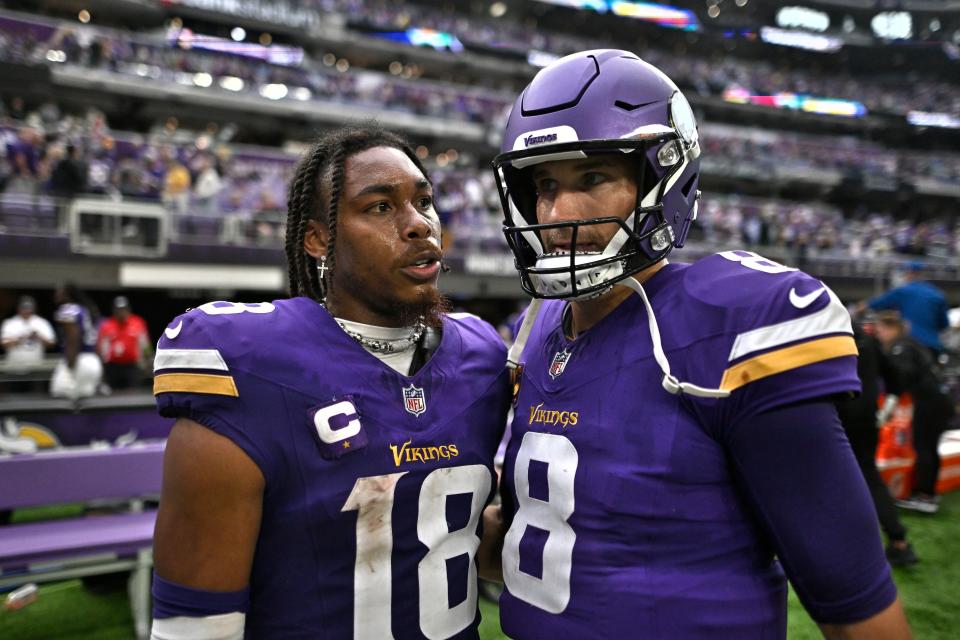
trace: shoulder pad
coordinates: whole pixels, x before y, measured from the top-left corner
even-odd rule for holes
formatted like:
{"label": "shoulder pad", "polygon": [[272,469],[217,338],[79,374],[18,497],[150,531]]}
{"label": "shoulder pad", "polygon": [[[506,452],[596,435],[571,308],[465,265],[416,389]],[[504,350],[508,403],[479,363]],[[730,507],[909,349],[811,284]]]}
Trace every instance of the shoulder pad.
{"label": "shoulder pad", "polygon": [[497,330],[490,323],[476,315],[468,313],[451,313],[446,315],[451,324],[456,326],[463,339],[467,344],[474,343],[479,344],[484,343],[488,346],[493,345],[499,350],[507,351],[502,337]]}
{"label": "shoulder pad", "polygon": [[238,396],[233,369],[241,366],[248,353],[266,341],[266,336],[279,330],[277,320],[287,315],[283,311],[288,301],[253,303],[238,303],[218,301],[204,304],[177,317],[164,329],[157,346],[154,363],[154,393],[169,392],[185,392]]}
{"label": "shoulder pad", "polygon": [[750,381],[810,364],[857,353],[849,314],[839,299],[825,284],[803,272],[777,263],[748,251],[730,251],[711,256],[700,261],[687,271],[684,287],[692,296],[716,309],[712,333],[728,335],[725,369],[720,387],[732,391]]}

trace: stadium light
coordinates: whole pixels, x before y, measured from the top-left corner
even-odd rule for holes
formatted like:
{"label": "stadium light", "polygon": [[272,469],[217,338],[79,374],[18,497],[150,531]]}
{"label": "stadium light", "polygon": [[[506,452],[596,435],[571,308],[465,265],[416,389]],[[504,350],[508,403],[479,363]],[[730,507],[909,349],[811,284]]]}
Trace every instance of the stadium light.
{"label": "stadium light", "polygon": [[777,13],[775,19],[778,26],[786,28],[800,28],[818,32],[826,31],[830,25],[830,19],[827,13],[800,6],[784,6]]}
{"label": "stadium light", "polygon": [[899,39],[908,39],[913,36],[912,19],[911,14],[905,11],[889,11],[879,13],[874,16],[871,21],[871,26],[875,35],[881,38],[890,40]]}
{"label": "stadium light", "polygon": [[312,92],[308,88],[304,87],[295,87],[290,91],[290,95],[293,99],[301,101],[309,101],[312,97]]}
{"label": "stadium light", "polygon": [[219,84],[221,88],[229,91],[238,92],[244,89],[245,83],[241,78],[234,76],[224,76],[219,79]]}
{"label": "stadium light", "polygon": [[834,52],[840,49],[843,45],[842,41],[838,38],[814,34],[802,31],[793,31],[770,27],[762,27],[760,31],[761,40],[771,44],[823,52]]}
{"label": "stadium light", "polygon": [[286,85],[279,83],[272,83],[262,86],[260,89],[260,95],[268,99],[275,100],[279,100],[285,98],[288,93],[288,89]]}
{"label": "stadium light", "polygon": [[203,88],[207,88],[211,86],[213,81],[212,77],[209,73],[203,72],[199,72],[193,75],[193,84],[199,87]]}
{"label": "stadium light", "polygon": [[911,111],[907,113],[907,120],[909,124],[916,126],[960,129],[960,118],[947,113],[935,112]]}
{"label": "stadium light", "polygon": [[528,52],[527,59],[529,65],[539,67],[545,67],[559,59],[560,56],[552,53],[535,50],[531,50]]}

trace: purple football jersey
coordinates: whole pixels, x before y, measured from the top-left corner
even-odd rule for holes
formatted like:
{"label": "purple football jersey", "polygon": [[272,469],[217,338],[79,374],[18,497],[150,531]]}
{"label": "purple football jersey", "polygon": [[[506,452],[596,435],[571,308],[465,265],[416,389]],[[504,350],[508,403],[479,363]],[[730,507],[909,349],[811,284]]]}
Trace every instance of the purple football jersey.
{"label": "purple football jersey", "polygon": [[266,480],[262,521],[251,574],[251,604],[246,617],[246,638],[476,638],[478,625],[476,551],[480,539],[481,513],[494,488],[493,460],[510,400],[503,342],[493,328],[476,317],[458,314],[445,318],[441,342],[431,359],[411,378],[397,373],[346,335],[323,308],[305,297],[259,304],[209,303],[176,318],[161,338],[156,355],[154,389],[161,415],[188,417],[233,440],[259,466]]}
{"label": "purple football jersey", "polygon": [[91,352],[95,351],[98,329],[93,320],[88,309],[82,305],[74,303],[66,303],[59,306],[56,310],[54,316],[55,322],[63,324],[76,324],[79,330],[80,342],[80,347],[82,352]]}
{"label": "purple football jersey", "polygon": [[506,588],[500,602],[503,630],[513,638],[784,638],[786,621],[786,582],[772,545],[738,489],[724,445],[725,432],[739,420],[774,407],[838,393],[860,391],[849,315],[834,294],[817,280],[747,252],[723,252],[689,265],[668,264],[644,285],[656,315],[664,349],[673,373],[684,382],[731,391],[728,398],[708,399],[669,394],[661,385],[662,371],[654,360],[645,307],[639,295],[632,295],[604,319],[572,341],[563,336],[562,318],[566,302],[545,300],[524,353],[517,405],[503,473],[506,518],[512,519],[504,544],[503,563]]}

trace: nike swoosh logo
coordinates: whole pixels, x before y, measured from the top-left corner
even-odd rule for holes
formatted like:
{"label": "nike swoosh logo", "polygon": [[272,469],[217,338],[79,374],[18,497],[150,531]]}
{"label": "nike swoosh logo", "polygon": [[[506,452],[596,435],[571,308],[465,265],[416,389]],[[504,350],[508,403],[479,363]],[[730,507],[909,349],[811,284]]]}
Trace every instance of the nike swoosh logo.
{"label": "nike swoosh logo", "polygon": [[823,294],[827,287],[822,287],[808,294],[798,295],[795,288],[791,288],[789,294],[789,298],[792,305],[798,309],[804,309],[809,306]]}
{"label": "nike swoosh logo", "polygon": [[173,340],[177,338],[181,331],[183,323],[182,319],[176,326],[171,328],[169,327],[164,330],[165,335],[169,340]]}

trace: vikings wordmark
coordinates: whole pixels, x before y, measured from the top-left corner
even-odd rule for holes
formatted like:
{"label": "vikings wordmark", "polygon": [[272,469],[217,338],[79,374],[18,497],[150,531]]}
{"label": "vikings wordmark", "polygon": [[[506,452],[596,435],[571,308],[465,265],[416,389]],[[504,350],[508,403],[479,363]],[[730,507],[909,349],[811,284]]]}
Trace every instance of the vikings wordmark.
{"label": "vikings wordmark", "polygon": [[456,444],[448,444],[436,446],[415,447],[411,447],[412,439],[409,439],[401,445],[389,444],[395,464],[398,468],[403,462],[416,462],[425,463],[429,461],[441,459],[448,459],[459,456],[459,450]]}

